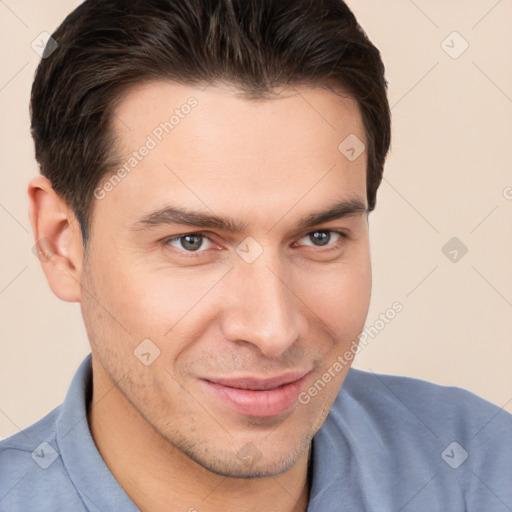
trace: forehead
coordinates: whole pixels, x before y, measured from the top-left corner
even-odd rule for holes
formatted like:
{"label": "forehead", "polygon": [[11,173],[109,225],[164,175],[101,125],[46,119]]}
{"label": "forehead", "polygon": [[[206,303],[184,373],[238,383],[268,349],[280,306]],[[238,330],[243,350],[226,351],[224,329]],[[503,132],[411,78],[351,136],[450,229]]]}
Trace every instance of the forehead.
{"label": "forehead", "polygon": [[[245,98],[239,90],[228,84],[193,87],[166,81],[142,83],[126,92],[114,111],[113,128],[125,149],[130,150],[145,136],[152,134],[155,139],[177,137],[218,143],[221,138],[223,143],[239,147],[239,142],[247,142],[242,149],[256,148],[265,143],[265,148],[277,147],[286,142],[292,148],[305,140],[317,142],[315,134],[322,131],[326,146],[332,148],[332,143],[344,135],[356,133],[362,141],[365,137],[362,120],[358,103],[348,95],[341,96],[329,90],[317,88],[297,87],[283,89],[268,98],[254,100]],[[324,138],[328,131],[332,137]],[[281,151],[286,151],[286,147],[280,146]]]}
{"label": "forehead", "polygon": [[366,204],[366,151],[355,159],[347,157],[346,146],[355,146],[357,153],[367,145],[359,106],[353,98],[340,96],[328,90],[299,87],[282,90],[276,99],[246,100],[231,86],[192,87],[170,82],[153,82],[136,86],[125,95],[116,108],[113,119],[122,178],[110,187],[106,203],[114,202],[119,210],[125,203],[131,206],[124,213],[129,216],[178,202],[197,209],[225,210],[254,213],[270,209],[286,211],[300,200],[298,215],[310,208],[316,209],[324,203],[332,203],[340,199],[357,196]]}

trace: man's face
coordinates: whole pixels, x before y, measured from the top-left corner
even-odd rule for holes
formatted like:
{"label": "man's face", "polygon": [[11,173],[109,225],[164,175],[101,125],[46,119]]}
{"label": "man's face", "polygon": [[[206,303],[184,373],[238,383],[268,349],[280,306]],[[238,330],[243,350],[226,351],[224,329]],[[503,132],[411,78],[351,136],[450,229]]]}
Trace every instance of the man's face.
{"label": "man's face", "polygon": [[[232,89],[210,86],[203,90],[166,82],[141,85],[126,95],[116,110],[114,127],[125,164],[136,150],[141,162],[129,164],[113,183],[97,190],[87,257],[83,269],[81,306],[92,349],[96,382],[116,383],[124,398],[121,407],[129,414],[138,411],[153,436],[155,432],[205,468],[228,476],[243,477],[277,474],[289,469],[307,452],[312,438],[323,422],[347,373],[348,365],[334,364],[351,346],[363,328],[369,305],[371,284],[366,191],[366,152],[354,160],[351,148],[337,148],[351,133],[365,142],[363,125],[356,101],[319,89],[295,89],[283,91],[278,99],[251,102],[234,95]],[[150,215],[167,207],[229,220],[239,231],[220,224],[181,224],[170,215]],[[363,209],[333,220],[318,220],[307,225],[301,221],[350,199],[361,203]],[[171,129],[163,127],[177,108]]]}

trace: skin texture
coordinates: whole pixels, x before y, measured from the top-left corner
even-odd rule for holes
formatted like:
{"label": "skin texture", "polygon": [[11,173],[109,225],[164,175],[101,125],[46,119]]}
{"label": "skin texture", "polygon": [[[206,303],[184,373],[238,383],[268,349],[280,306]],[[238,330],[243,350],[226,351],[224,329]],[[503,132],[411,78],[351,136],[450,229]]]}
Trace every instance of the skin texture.
{"label": "skin texture", "polygon": [[[93,396],[88,415],[90,428],[101,455],[124,490],[142,511],[184,510],[305,511],[308,500],[307,465],[311,439],[323,423],[349,368],[344,366],[307,405],[296,402],[283,413],[263,418],[235,412],[205,385],[204,378],[272,377],[295,371],[307,373],[301,391],[313,385],[351,345],[364,326],[371,294],[371,272],[367,213],[358,213],[303,229],[298,226],[299,219],[345,199],[358,199],[366,206],[366,152],[352,162],[337,148],[350,133],[367,143],[357,102],[322,89],[296,88],[281,91],[275,100],[248,101],[236,95],[232,87],[221,85],[197,88],[166,82],[143,84],[129,91],[117,108],[114,125],[121,165],[147,140],[147,136],[192,96],[198,104],[115,186],[94,203],[90,241],[85,256],[78,225],[67,205],[55,194],[45,177],[34,178],[29,185],[30,217],[35,237],[51,247],[51,258],[41,262],[51,288],[63,301],[80,302],[93,356]],[[246,225],[240,233],[178,225],[135,227],[137,219],[168,205],[231,218]],[[253,238],[250,252],[263,251],[250,264],[236,251],[248,236]],[[158,356],[148,366],[133,354],[143,340],[152,340],[143,352]],[[197,252],[176,236],[203,232],[207,237],[192,240]],[[331,233],[326,247],[309,234],[321,231]],[[346,239],[329,230],[345,232]]]}

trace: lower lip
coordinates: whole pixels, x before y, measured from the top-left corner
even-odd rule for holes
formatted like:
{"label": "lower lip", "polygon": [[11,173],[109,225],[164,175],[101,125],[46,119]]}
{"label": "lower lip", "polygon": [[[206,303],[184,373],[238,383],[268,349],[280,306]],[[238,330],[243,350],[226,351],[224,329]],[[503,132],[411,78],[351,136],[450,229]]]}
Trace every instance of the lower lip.
{"label": "lower lip", "polygon": [[216,397],[237,413],[242,415],[258,417],[270,417],[282,414],[287,411],[296,403],[303,384],[309,374],[298,380],[277,388],[268,390],[251,390],[235,388],[230,387],[208,381],[204,381],[209,389],[214,393]]}

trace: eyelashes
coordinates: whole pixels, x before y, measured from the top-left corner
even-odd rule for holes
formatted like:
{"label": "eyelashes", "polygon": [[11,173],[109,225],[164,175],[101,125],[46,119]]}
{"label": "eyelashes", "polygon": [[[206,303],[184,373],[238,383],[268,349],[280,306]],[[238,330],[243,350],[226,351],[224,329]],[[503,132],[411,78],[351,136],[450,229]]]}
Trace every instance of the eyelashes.
{"label": "eyelashes", "polygon": [[[326,252],[340,248],[348,237],[346,233],[342,231],[326,229],[319,229],[308,232],[291,245],[295,248],[301,246],[317,248],[317,252]],[[162,240],[162,244],[167,247],[171,247],[180,253],[186,256],[195,256],[205,252],[210,247],[204,248],[204,241],[206,240],[213,246],[214,243],[207,232],[192,232],[184,234],[166,238]],[[315,245],[313,240],[321,241],[327,239],[325,245]],[[299,240],[307,239],[312,244],[300,244]],[[311,235],[323,234],[323,238],[313,237]],[[331,243],[334,234],[335,243]],[[178,245],[171,245],[173,243]]]}

